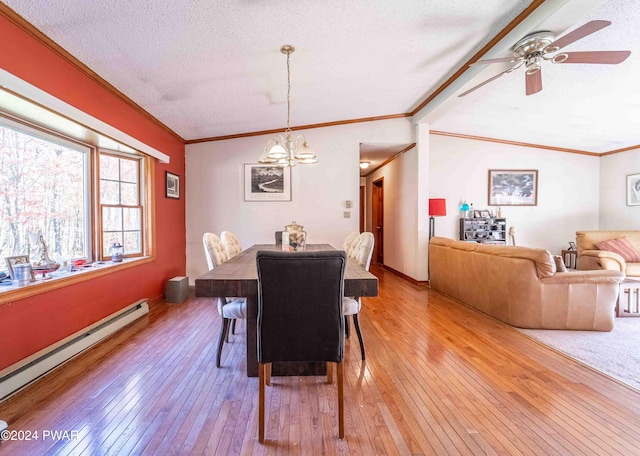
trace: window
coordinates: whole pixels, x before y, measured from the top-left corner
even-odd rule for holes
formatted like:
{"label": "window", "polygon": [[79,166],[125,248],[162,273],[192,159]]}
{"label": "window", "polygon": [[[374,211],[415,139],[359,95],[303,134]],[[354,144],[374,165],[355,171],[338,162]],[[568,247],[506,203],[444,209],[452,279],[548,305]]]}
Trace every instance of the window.
{"label": "window", "polygon": [[[31,255],[31,262],[36,262],[41,258],[34,258],[33,248],[40,235],[44,237],[50,258],[88,258],[91,253],[91,242],[89,197],[90,181],[89,176],[90,148],[25,126],[2,118],[0,122],[0,258],[21,255]],[[0,265],[4,270],[4,261]]]}
{"label": "window", "polygon": [[40,234],[46,244],[50,258],[58,262],[68,259],[85,259],[90,262],[110,258],[112,245],[116,242],[124,246],[124,257],[151,255],[144,235],[149,229],[149,205],[145,200],[150,194],[145,193],[144,183],[151,166],[144,156],[125,146],[110,141],[118,150],[101,149],[45,130],[17,119],[0,117],[0,270],[5,269],[4,258],[28,254],[32,263],[38,262],[41,254],[35,250]]}
{"label": "window", "polygon": [[142,255],[143,249],[142,226],[143,215],[140,200],[140,159],[101,152],[99,169],[100,183],[101,225],[102,253],[103,257],[111,257],[111,246],[115,243],[122,245],[126,256]]}

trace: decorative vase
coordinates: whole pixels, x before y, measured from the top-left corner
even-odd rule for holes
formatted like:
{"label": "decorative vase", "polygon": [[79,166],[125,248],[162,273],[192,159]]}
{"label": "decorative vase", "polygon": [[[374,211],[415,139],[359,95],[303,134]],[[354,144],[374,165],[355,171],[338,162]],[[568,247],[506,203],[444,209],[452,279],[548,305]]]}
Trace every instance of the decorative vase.
{"label": "decorative vase", "polygon": [[[289,245],[293,251],[304,250],[306,243],[306,233],[303,226],[299,225],[294,221],[290,224],[285,226],[285,233],[288,235]],[[283,247],[284,245],[284,235],[283,237]]]}

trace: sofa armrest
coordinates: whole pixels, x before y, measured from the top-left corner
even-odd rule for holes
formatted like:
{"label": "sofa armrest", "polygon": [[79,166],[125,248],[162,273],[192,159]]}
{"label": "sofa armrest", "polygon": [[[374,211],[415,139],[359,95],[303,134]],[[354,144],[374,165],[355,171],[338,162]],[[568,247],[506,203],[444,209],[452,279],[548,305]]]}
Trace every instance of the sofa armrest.
{"label": "sofa armrest", "polygon": [[618,254],[610,251],[602,250],[582,250],[581,256],[587,257],[596,262],[605,270],[618,271],[624,272],[626,269],[626,261]]}
{"label": "sofa armrest", "polygon": [[625,274],[619,271],[605,270],[587,270],[583,271],[559,272],[550,277],[541,278],[540,281],[544,284],[568,284],[591,283],[613,283],[620,282],[625,279]]}

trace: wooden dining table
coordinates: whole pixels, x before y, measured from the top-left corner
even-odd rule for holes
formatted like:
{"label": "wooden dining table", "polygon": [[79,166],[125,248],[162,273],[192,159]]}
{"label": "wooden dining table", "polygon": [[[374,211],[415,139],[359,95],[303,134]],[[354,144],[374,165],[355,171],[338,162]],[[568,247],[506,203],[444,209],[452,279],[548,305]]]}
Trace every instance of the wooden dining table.
{"label": "wooden dining table", "polygon": [[[273,244],[256,244],[199,277],[195,281],[195,296],[200,297],[245,297],[247,301],[246,342],[246,362],[247,376],[252,377],[258,376],[257,343],[258,285],[256,262],[256,252],[267,250],[274,251],[281,250],[281,246]],[[344,296],[360,297],[377,296],[378,292],[378,279],[355,260],[349,258],[346,266],[344,280]],[[336,250],[330,244],[308,244],[305,250]]]}

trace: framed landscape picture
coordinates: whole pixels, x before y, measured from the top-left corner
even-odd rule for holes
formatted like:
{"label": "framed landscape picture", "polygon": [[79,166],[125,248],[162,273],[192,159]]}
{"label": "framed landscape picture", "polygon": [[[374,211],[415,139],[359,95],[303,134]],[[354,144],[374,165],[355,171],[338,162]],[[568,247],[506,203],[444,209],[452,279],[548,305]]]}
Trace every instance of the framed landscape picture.
{"label": "framed landscape picture", "polygon": [[244,164],[244,201],[291,201],[291,169],[271,165],[253,164]]}
{"label": "framed landscape picture", "polygon": [[640,206],[640,174],[627,175],[627,206]]}
{"label": "framed landscape picture", "polygon": [[490,205],[495,206],[533,206],[537,205],[538,178],[538,170],[489,170],[488,200]]}

